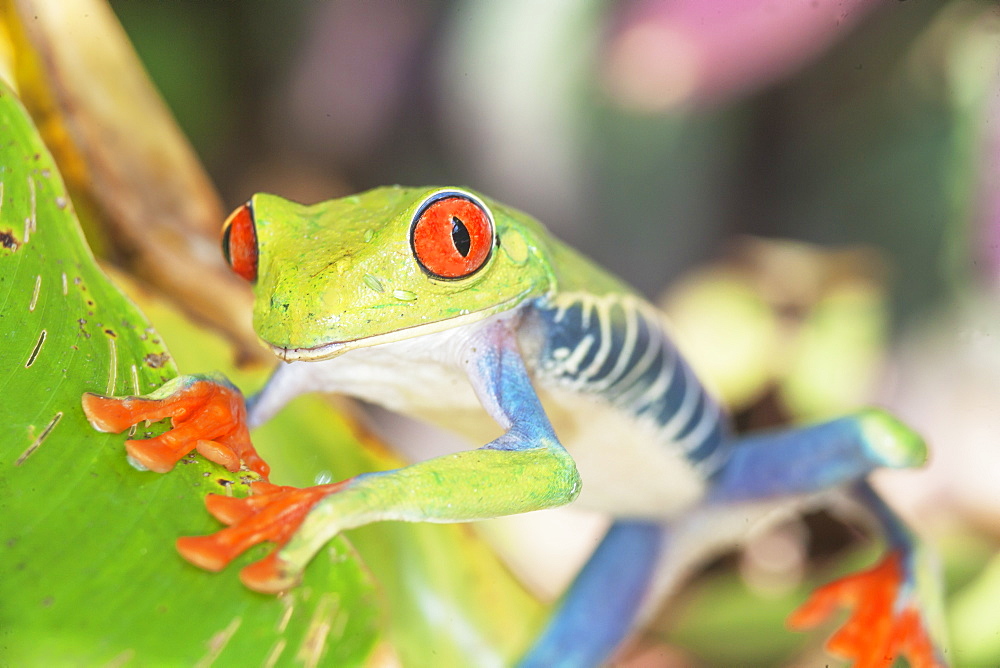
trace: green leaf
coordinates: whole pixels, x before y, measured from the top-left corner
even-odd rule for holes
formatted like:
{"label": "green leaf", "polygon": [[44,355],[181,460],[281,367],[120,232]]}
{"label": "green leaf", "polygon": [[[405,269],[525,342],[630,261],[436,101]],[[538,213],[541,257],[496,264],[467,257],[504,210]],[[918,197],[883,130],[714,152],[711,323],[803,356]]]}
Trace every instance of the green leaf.
{"label": "green leaf", "polygon": [[[143,665],[209,663],[213,660],[348,666],[361,664],[374,644],[376,607],[373,584],[345,541],[335,541],[312,566],[303,585],[281,599],[246,591],[231,570],[223,575],[209,574],[182,561],[172,546],[178,536],[209,533],[219,528],[202,507],[205,492],[246,493],[244,480],[198,458],[189,458],[167,475],[136,471],[126,462],[122,435],[97,434],[86,422],[79,403],[84,391],[118,395],[148,392],[177,372],[157,333],[99,270],[85,244],[61,178],[19,101],[5,84],[0,86],[0,487],[0,657],[9,665],[96,664],[133,660]],[[261,555],[246,555],[239,566]]]}

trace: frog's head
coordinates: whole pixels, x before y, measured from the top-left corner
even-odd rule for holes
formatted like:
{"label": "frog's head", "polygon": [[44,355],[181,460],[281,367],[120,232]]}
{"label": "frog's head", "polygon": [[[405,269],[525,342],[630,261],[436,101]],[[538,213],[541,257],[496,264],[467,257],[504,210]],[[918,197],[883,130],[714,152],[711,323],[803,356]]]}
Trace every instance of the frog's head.
{"label": "frog's head", "polygon": [[223,250],[233,270],[255,286],[254,326],[259,336],[285,361],[325,359],[354,348],[413,337],[468,324],[512,308],[549,290],[552,280],[543,233],[532,219],[463,189],[387,187],[306,207],[269,194],[258,194],[228,217],[223,232]]}

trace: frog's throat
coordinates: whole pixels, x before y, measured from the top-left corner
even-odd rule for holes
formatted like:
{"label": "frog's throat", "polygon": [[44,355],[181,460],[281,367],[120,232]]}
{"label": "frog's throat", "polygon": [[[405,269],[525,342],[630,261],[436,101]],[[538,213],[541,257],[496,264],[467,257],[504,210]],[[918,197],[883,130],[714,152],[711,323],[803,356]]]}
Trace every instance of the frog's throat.
{"label": "frog's throat", "polygon": [[527,297],[530,291],[526,291],[513,298],[482,310],[462,314],[434,322],[420,324],[370,336],[349,340],[328,342],[317,346],[293,348],[278,345],[265,341],[265,345],[280,359],[285,362],[302,361],[320,361],[330,359],[354,349],[384,344],[431,334],[446,330],[471,325],[501,313],[512,310]]}

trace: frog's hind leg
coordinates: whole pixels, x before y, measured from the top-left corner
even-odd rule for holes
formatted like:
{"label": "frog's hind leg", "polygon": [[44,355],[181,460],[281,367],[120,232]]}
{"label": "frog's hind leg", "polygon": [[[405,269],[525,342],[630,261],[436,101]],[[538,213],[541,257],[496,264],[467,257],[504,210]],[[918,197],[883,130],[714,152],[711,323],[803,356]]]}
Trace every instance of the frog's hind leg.
{"label": "frog's hind leg", "polygon": [[944,643],[943,596],[940,590],[941,578],[935,555],[925,550],[911,531],[866,481],[862,479],[851,488],[853,498],[862,504],[885,535],[889,550],[879,563],[867,570],[845,576],[818,589],[788,619],[789,628],[800,630],[816,627],[832,616],[837,608],[849,608],[849,617],[825,644],[830,653],[856,660],[856,666],[879,666],[879,657],[905,655],[915,668],[946,665],[942,658]]}
{"label": "frog's hind leg", "polygon": [[866,411],[859,414],[811,427],[755,435],[732,443],[728,461],[710,479],[709,493],[703,502],[668,525],[638,521],[616,521],[557,606],[543,633],[519,664],[520,668],[596,666],[607,660],[636,624],[675,588],[689,568],[716,552],[738,544],[750,526],[774,516],[773,512],[795,498],[806,500],[827,490],[848,485],[854,497],[872,513],[887,536],[890,552],[878,567],[823,587],[789,620],[796,628],[816,625],[840,604],[853,609],[849,620],[827,647],[833,652],[857,660],[856,666],[888,666],[887,657],[906,656],[914,667],[943,666],[936,615],[938,601],[935,576],[914,536],[863,479],[877,467],[909,467],[923,462],[927,450],[918,436],[883,411]]}
{"label": "frog's hind leg", "polygon": [[890,665],[893,657],[906,656],[912,666],[926,667],[944,665],[939,617],[940,599],[936,575],[926,552],[900,518],[884,503],[864,478],[878,467],[900,468],[920,465],[926,457],[926,447],[917,435],[882,410],[868,410],[858,414],[810,427],[751,436],[735,443],[727,463],[715,474],[705,507],[742,509],[787,497],[801,497],[848,484],[853,497],[871,513],[884,533],[889,549],[882,562],[870,570],[843,578],[818,590],[788,621],[795,628],[813,627],[826,619],[838,606],[850,609],[848,621],[833,635],[826,647],[833,653],[850,658],[862,667]]}
{"label": "frog's hind leg", "polygon": [[605,661],[627,635],[643,603],[650,582],[668,542],[669,530],[659,524],[640,521],[617,521],[609,529],[602,541],[558,604],[541,636],[519,664],[519,668],[566,668],[598,665]]}

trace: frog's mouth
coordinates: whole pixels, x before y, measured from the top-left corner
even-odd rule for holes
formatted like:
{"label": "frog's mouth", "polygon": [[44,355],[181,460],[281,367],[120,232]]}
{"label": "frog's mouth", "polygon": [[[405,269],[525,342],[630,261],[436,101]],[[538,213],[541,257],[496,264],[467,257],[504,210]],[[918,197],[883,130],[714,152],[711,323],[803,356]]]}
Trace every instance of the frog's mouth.
{"label": "frog's mouth", "polygon": [[289,348],[267,343],[272,352],[281,360],[285,362],[302,361],[320,361],[333,358],[349,350],[360,346],[354,344],[358,341],[343,341],[341,342],[333,342],[310,348]]}
{"label": "frog's mouth", "polygon": [[470,325],[500,313],[511,310],[524,299],[528,290],[516,297],[483,310],[471,312],[433,322],[419,324],[387,332],[349,340],[334,341],[310,347],[294,347],[284,346],[265,341],[265,343],[278,358],[285,362],[308,361],[321,361],[333,358],[355,349],[390,343],[436,333],[442,331]]}

